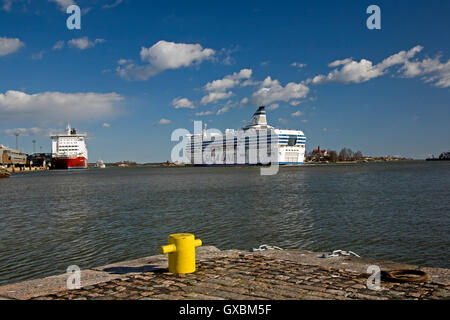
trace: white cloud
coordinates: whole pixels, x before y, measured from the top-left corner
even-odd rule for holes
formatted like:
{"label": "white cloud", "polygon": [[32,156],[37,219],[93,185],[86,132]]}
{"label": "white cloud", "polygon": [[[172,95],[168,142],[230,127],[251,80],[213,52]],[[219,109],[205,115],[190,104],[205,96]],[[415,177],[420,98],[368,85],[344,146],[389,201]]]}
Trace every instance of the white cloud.
{"label": "white cloud", "polygon": [[159,120],[158,124],[162,125],[166,125],[172,123],[172,121],[164,118],[160,119],[162,120]]}
{"label": "white cloud", "polygon": [[113,8],[119,5],[124,1],[122,0],[115,0],[114,2],[108,5],[108,4],[103,5],[102,8],[106,9]]}
{"label": "white cloud", "polygon": [[123,97],[116,93],[76,93],[46,92],[33,94],[29,94],[19,91],[10,90],[5,93],[0,93],[0,119],[20,119],[18,120],[30,119],[38,121],[57,120],[67,121],[68,120],[83,120],[100,119],[114,114],[119,101],[123,100]]}
{"label": "white cloud", "polygon": [[230,109],[230,107],[229,106],[225,106],[223,107],[217,111],[216,115],[221,115],[229,111]]}
{"label": "white cloud", "polygon": [[326,76],[322,75],[315,76],[312,80],[312,84],[320,84],[328,82],[356,83],[365,82],[369,80],[383,75],[383,70],[374,67],[371,61],[363,59],[359,62],[355,61],[348,62],[340,69],[336,69],[331,72]]}
{"label": "white cloud", "polygon": [[392,66],[406,63],[418,53],[422,51],[424,47],[420,46],[416,46],[414,47],[408,51],[400,51],[400,52],[389,57],[383,60],[377,67],[378,68],[384,71],[386,69]]}
{"label": "white cloud", "polygon": [[13,53],[17,51],[25,45],[20,39],[16,38],[14,38],[0,37],[0,57],[8,55]]}
{"label": "white cloud", "polygon": [[[251,78],[253,71],[250,69],[242,69],[238,72],[234,72],[233,74],[225,76],[224,78],[212,81],[203,86],[203,89],[206,93],[200,101],[200,105],[205,105],[229,98],[233,96],[233,92],[228,90],[244,83],[242,81],[248,80]],[[173,100],[172,104],[177,108],[193,108],[195,107],[192,102],[185,98],[182,99],[178,98]],[[248,103],[248,98],[243,98],[240,104],[244,104]],[[229,102],[226,104],[229,105]]]}
{"label": "white cloud", "polygon": [[282,118],[278,118],[278,122],[283,123],[287,123],[288,121],[286,119]]}
{"label": "white cloud", "polygon": [[423,76],[423,80],[428,83],[434,82],[435,87],[447,88],[450,87],[450,58],[446,63],[441,63],[439,57],[434,58],[427,58],[421,61],[406,62],[401,70],[404,76],[409,78],[419,76]]}
{"label": "white cloud", "polygon": [[288,83],[284,88],[278,80],[273,80],[269,75],[263,82],[260,86],[259,90],[253,93],[253,99],[255,103],[260,104],[269,104],[273,102],[279,101],[283,101],[287,102],[293,99],[299,99],[304,98],[308,95],[309,91],[308,87],[301,83],[296,83],[292,82]]}
{"label": "white cloud", "polygon": [[238,73],[237,74],[236,72],[231,75],[226,75],[223,79],[215,80],[206,84],[204,87],[205,90],[210,92],[215,91],[225,91],[229,89],[233,88],[239,84],[243,79],[250,79],[253,71],[250,69],[243,69]]}
{"label": "white cloud", "polygon": [[140,54],[141,60],[149,63],[161,70],[172,69],[176,69],[182,67],[187,67],[197,62],[200,62],[206,59],[211,59],[215,52],[214,50],[206,48],[204,49],[200,44],[191,44],[177,43],[164,41],[160,41],[149,48],[142,47]]}
{"label": "white cloud", "polygon": [[342,60],[337,60],[333,62],[332,62],[327,66],[332,67],[337,67],[341,65],[344,65],[353,61],[353,59],[351,58],[347,58]]}
{"label": "white cloud", "polygon": [[142,47],[140,54],[141,61],[148,63],[147,65],[139,66],[132,63],[128,64],[123,67],[118,66],[117,71],[122,78],[128,80],[146,80],[166,70],[182,68],[191,66],[195,64],[199,64],[206,60],[210,60],[213,59],[215,53],[214,49],[204,48],[199,44],[190,44],[169,42],[161,40],[149,48]]}
{"label": "white cloud", "polygon": [[104,128],[109,128],[112,126],[108,123],[103,123],[102,126]]}
{"label": "white cloud", "polygon": [[18,132],[20,136],[44,136],[46,137],[55,134],[63,133],[64,130],[60,129],[42,128],[37,127],[34,127],[30,128],[23,128],[7,129],[3,131],[5,135],[13,135]]}
{"label": "white cloud", "polygon": [[292,117],[298,117],[303,115],[304,113],[301,111],[299,110],[291,114]]}
{"label": "white cloud", "polygon": [[214,113],[211,111],[207,111],[203,112],[198,112],[194,114],[197,116],[206,116],[211,115]]}
{"label": "white cloud", "polygon": [[215,80],[205,85],[204,89],[207,91],[224,91],[228,89],[233,88],[238,82],[238,80],[229,78],[223,78],[225,79]]}
{"label": "white cloud", "polygon": [[301,101],[295,100],[293,102],[292,100],[289,104],[292,106],[296,106],[302,103]]}
{"label": "white cloud", "polygon": [[86,49],[94,47],[94,46],[99,43],[103,43],[107,40],[101,39],[96,39],[93,41],[89,40],[88,37],[81,37],[83,38],[78,38],[68,41],[68,45],[71,47],[77,48],[80,50],[86,50]]}
{"label": "white cloud", "polygon": [[121,59],[119,60],[118,60],[117,64],[120,65],[129,64],[127,63],[132,63],[132,60],[130,59]]}
{"label": "white cloud", "polygon": [[300,69],[306,67],[306,64],[299,63],[295,62],[294,62],[290,65],[293,67]]}
{"label": "white cloud", "polygon": [[319,75],[307,81],[307,83],[320,84],[329,82],[352,83],[362,83],[381,76],[388,72],[389,68],[396,65],[404,65],[410,62],[408,60],[412,58],[424,48],[420,46],[416,46],[408,51],[401,51],[385,59],[381,63],[374,65],[371,60],[361,59],[359,62],[349,58],[341,60],[337,60],[329,64],[330,67],[342,67],[339,69],[335,69],[326,75]]}
{"label": "white cloud", "polygon": [[244,81],[239,85],[242,87],[252,86],[259,85],[260,83],[260,82],[252,80],[253,79],[248,79]]}
{"label": "white cloud", "polygon": [[234,94],[230,91],[228,92],[211,92],[207,95],[202,98],[201,100],[201,104],[204,105],[216,102],[221,100],[226,99],[232,96]]}
{"label": "white cloud", "polygon": [[228,49],[224,48],[220,50],[219,55],[220,57],[225,56],[225,58],[223,58],[222,63],[226,65],[231,65],[235,64],[235,60],[231,55],[235,52],[239,50],[239,46],[235,46],[234,48]]}
{"label": "white cloud", "polygon": [[65,43],[63,40],[59,40],[61,41],[58,41],[53,45],[52,50],[60,50],[64,47]]}
{"label": "white cloud", "polygon": [[240,101],[241,105],[248,104],[249,100],[247,97],[244,97],[241,101],[241,103]]}
{"label": "white cloud", "polygon": [[175,109],[186,108],[190,109],[194,109],[195,107],[194,105],[189,99],[185,98],[176,98],[172,100],[172,104]]}
{"label": "white cloud", "polygon": [[267,108],[272,111],[278,109],[279,108],[279,104],[272,104]]}
{"label": "white cloud", "polygon": [[76,4],[73,0],[50,0],[48,1],[56,3],[59,6],[60,10],[66,12],[68,6]]}
{"label": "white cloud", "polygon": [[399,71],[404,77],[410,78],[422,76],[422,80],[428,83],[432,83],[437,87],[445,88],[450,87],[450,59],[445,62],[440,62],[440,57],[430,58],[412,60],[415,56],[423,50],[422,46],[418,45],[407,51],[401,51],[388,57],[378,64],[374,65],[371,61],[364,59],[358,62],[350,58],[335,61],[329,64],[330,67],[342,66],[342,68],[333,70],[327,75],[318,75],[312,79],[308,79],[307,83],[320,84],[328,82],[357,83],[365,82],[383,75],[387,73],[392,66],[400,66]]}
{"label": "white cloud", "polygon": [[233,93],[230,91],[226,92],[226,91],[235,87],[240,84],[242,80],[247,80],[251,78],[253,71],[250,69],[242,69],[238,73],[234,72],[232,75],[228,75],[221,79],[215,80],[206,84],[203,88],[208,94],[203,97],[200,103],[204,105],[211,103],[217,102],[217,101],[229,98]]}

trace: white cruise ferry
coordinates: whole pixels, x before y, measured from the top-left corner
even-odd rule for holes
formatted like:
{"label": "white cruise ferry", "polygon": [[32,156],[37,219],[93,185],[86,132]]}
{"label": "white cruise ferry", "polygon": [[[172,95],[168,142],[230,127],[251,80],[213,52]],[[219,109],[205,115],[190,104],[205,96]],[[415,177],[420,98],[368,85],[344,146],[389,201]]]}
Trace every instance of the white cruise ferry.
{"label": "white cruise ferry", "polygon": [[186,156],[190,163],[194,165],[219,165],[223,166],[236,165],[264,165],[272,163],[277,163],[280,165],[300,165],[304,163],[306,138],[302,130],[291,130],[277,129],[267,124],[265,107],[261,106],[255,113],[252,118],[246,126],[237,130],[231,129],[227,129],[225,134],[212,130],[203,129],[201,134],[187,135]]}
{"label": "white cruise ferry", "polygon": [[88,152],[86,146],[86,134],[77,133],[76,129],[72,128],[68,123],[65,134],[51,135],[52,143],[52,169],[88,169]]}

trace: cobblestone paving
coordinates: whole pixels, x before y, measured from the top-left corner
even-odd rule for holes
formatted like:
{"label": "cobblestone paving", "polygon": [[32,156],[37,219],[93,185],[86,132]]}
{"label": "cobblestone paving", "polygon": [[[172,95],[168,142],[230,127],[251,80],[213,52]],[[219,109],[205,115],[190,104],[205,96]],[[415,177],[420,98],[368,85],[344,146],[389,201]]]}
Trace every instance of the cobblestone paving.
{"label": "cobblestone paving", "polygon": [[70,299],[86,300],[125,299],[129,300],[144,299],[158,299],[171,300],[186,299],[205,300],[209,299],[258,300],[272,299],[276,300],[293,299],[433,299],[450,299],[449,286],[427,283],[418,284],[412,283],[394,283],[382,282],[382,290],[376,291],[367,289],[366,282],[369,275],[324,267],[300,265],[292,262],[255,255],[237,255],[208,260],[197,263],[197,273],[185,275],[173,275],[164,270],[131,275],[123,279],[110,281],[76,290],[66,291],[51,295],[34,298],[39,300]]}

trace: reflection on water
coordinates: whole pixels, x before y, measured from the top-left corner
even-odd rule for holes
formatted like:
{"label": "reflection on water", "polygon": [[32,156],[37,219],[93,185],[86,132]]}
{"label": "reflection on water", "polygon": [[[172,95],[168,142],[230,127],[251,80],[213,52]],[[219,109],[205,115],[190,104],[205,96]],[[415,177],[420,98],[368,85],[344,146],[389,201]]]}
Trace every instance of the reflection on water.
{"label": "reflection on water", "polygon": [[450,244],[450,163],[409,162],[405,163],[381,163],[354,165],[313,166],[282,168],[277,176],[259,176],[259,168],[119,168],[73,172],[56,172],[24,173],[0,181],[0,285],[64,272],[67,267],[74,264],[86,268],[156,254],[159,246],[166,243],[169,233],[192,232],[206,244],[223,248],[251,249],[263,244],[277,245],[283,248],[301,248],[315,251],[350,250],[365,256],[440,267],[450,267],[447,255]]}

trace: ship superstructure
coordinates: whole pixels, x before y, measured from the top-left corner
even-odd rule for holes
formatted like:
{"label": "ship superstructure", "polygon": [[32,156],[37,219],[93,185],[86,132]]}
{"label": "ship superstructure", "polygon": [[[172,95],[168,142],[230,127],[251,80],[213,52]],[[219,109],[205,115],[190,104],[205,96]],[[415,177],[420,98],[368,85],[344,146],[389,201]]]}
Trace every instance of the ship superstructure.
{"label": "ship superstructure", "polygon": [[65,134],[51,135],[52,143],[52,169],[87,169],[88,165],[88,153],[86,145],[86,134],[77,133],[76,129],[70,127],[70,125],[67,125]]}
{"label": "ship superstructure", "polygon": [[304,163],[306,138],[302,130],[291,130],[277,129],[267,124],[267,120],[265,107],[261,105],[255,113],[252,118],[246,126],[237,130],[231,129],[227,129],[225,134],[210,130],[204,129],[201,134],[188,135],[185,153],[188,160],[191,164],[198,165],[258,165],[271,163],[275,162],[281,165],[300,165]]}

